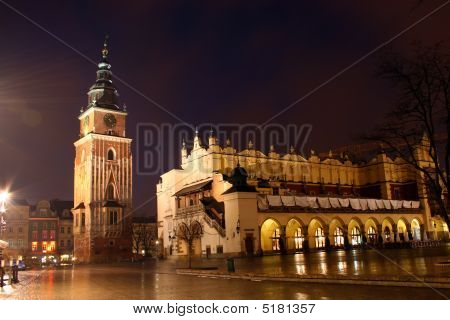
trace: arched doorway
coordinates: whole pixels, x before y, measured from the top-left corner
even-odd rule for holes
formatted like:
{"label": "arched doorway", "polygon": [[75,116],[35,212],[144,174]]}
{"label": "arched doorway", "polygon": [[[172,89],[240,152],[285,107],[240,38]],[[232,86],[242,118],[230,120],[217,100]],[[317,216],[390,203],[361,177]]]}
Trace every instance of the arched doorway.
{"label": "arched doorway", "polygon": [[286,232],[287,250],[296,251],[300,251],[303,247],[303,243],[305,239],[305,234],[304,236],[302,226],[299,221],[295,219],[290,219],[286,227]]}
{"label": "arched doorway", "polygon": [[261,227],[261,247],[263,251],[280,251],[280,246],[281,226],[279,222],[274,219],[270,218],[265,220]]}
{"label": "arched doorway", "polygon": [[374,227],[372,226],[371,225],[368,229],[367,234],[367,238],[369,243],[373,245],[377,242],[377,233]]}
{"label": "arched doorway", "polygon": [[370,218],[366,221],[365,226],[365,230],[367,238],[367,243],[371,245],[375,245],[378,241],[378,234],[377,229],[378,221],[374,218]]}
{"label": "arched doorway", "polygon": [[388,226],[386,226],[383,231],[383,238],[385,242],[390,242],[392,241],[391,236],[391,231]]}
{"label": "arched doorway", "polygon": [[413,219],[411,223],[411,226],[412,240],[419,241],[421,241],[421,235],[420,224],[418,220],[417,219]]}
{"label": "arched doorway", "polygon": [[334,244],[335,247],[343,247],[344,245],[344,235],[343,231],[340,227],[336,227],[338,228],[335,228],[333,236]]}
{"label": "arched doorway", "polygon": [[351,245],[353,246],[357,246],[362,244],[362,237],[360,229],[358,226],[354,226],[351,231]]}
{"label": "arched doorway", "polygon": [[356,217],[353,217],[350,221],[348,225],[348,238],[350,245],[355,246],[363,245],[362,244],[362,234],[361,230],[363,230],[364,226],[361,221],[361,220]]}
{"label": "arched doorway", "polygon": [[332,246],[337,247],[342,247],[346,244],[345,237],[346,232],[345,231],[345,225],[343,221],[339,218],[335,218],[330,222],[329,226],[330,240]]}
{"label": "arched doorway", "polygon": [[402,241],[409,241],[407,226],[404,220],[402,219],[400,219],[397,223],[397,230],[399,239],[397,240]]}
{"label": "arched doorway", "polygon": [[447,224],[443,221],[442,221],[440,217],[438,218],[433,218],[433,223],[435,234],[435,239],[438,240],[444,240],[449,239],[449,230]]}
{"label": "arched doorway", "polygon": [[383,241],[386,242],[394,242],[393,227],[395,225],[394,221],[390,218],[385,218],[382,223],[383,237]]}
{"label": "arched doorway", "polygon": [[315,247],[318,248],[324,248],[325,246],[325,237],[323,229],[319,227],[315,231]]}
{"label": "arched doorway", "polygon": [[326,243],[325,234],[325,229],[324,231],[325,226],[322,222],[317,219],[312,219],[308,227],[308,234],[310,238],[310,239],[309,243],[311,248],[324,248]]}

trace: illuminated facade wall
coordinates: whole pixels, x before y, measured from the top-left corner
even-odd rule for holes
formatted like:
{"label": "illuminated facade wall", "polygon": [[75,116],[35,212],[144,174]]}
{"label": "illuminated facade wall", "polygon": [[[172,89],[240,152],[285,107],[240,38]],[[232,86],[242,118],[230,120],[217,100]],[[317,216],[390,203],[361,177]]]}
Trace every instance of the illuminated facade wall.
{"label": "illuminated facade wall", "polygon": [[[209,137],[209,146],[203,147],[197,135],[190,154],[184,145],[182,152],[182,169],[175,169],[163,174],[157,188],[158,224],[158,234],[163,243],[161,248],[165,253],[186,254],[182,243],[176,240],[177,225],[186,215],[196,216],[203,224],[205,231],[200,243],[201,253],[241,253],[250,251],[254,253],[285,249],[292,251],[300,248],[304,240],[308,240],[308,247],[312,249],[327,245],[340,247],[346,242],[359,246],[363,242],[405,242],[430,239],[443,240],[448,237],[447,227],[439,218],[432,215],[422,175],[400,159],[391,159],[386,153],[380,153],[364,162],[353,163],[348,157],[330,155],[321,159],[313,152],[306,158],[296,154],[294,150],[285,155],[280,155],[272,148],[267,155],[251,147],[238,153],[228,141],[225,147],[218,146],[214,137]],[[417,209],[405,208],[398,210],[378,209],[363,211],[349,209],[292,209],[282,205],[261,211],[257,205],[257,195],[296,195],[316,197],[329,197],[396,200],[412,200],[419,204]],[[255,192],[244,192],[226,193],[232,186],[227,180],[238,162],[248,173],[248,185],[255,188]],[[430,162],[423,150],[416,150],[424,166],[430,166]],[[208,181],[212,182],[206,186],[201,186]]]}

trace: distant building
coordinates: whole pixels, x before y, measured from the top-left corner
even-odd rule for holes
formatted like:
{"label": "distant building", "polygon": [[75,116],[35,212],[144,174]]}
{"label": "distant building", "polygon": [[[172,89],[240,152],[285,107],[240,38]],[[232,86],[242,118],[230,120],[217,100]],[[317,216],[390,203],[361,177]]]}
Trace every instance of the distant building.
{"label": "distant building", "polygon": [[[73,241],[73,236],[71,228],[69,234],[66,234],[67,227],[72,224],[72,219],[70,210],[73,206],[73,202],[69,201],[53,200],[49,201],[45,200],[41,200],[34,206],[32,206],[29,221],[29,243],[28,258],[34,263],[41,263],[58,262],[62,260],[66,260],[71,259],[72,255],[71,251],[66,245],[68,241],[72,247]],[[60,240],[64,240],[64,246],[61,246]],[[64,234],[61,233],[61,227],[64,227]]]}
{"label": "distant building", "polygon": [[8,243],[8,248],[3,251],[3,258],[6,260],[23,260],[27,253],[29,233],[28,232],[28,222],[30,207],[26,200],[14,199],[8,203],[7,210],[4,217],[6,221],[6,227],[2,234],[1,239]]}
{"label": "distant building", "polygon": [[152,216],[153,217],[133,217],[132,222],[132,251],[135,256],[142,256],[147,257],[156,256],[158,247],[156,242],[158,238],[157,237],[157,232],[156,217]]}
{"label": "distant building", "polygon": [[68,201],[52,200],[51,205],[53,209],[57,214],[59,218],[58,225],[58,240],[59,246],[58,245],[59,262],[71,262],[73,257],[74,236],[73,235],[73,215],[71,211],[73,207],[73,201]]}
{"label": "distant building", "polygon": [[[347,155],[329,153],[321,158],[313,152],[307,157],[300,156],[292,147],[288,154],[278,154],[272,146],[267,154],[253,148],[252,142],[244,151],[236,151],[228,140],[224,147],[218,144],[214,136],[210,135],[208,147],[203,147],[197,133],[190,154],[184,144],[181,152],[182,162],[181,169],[174,169],[163,174],[157,186],[157,210],[158,234],[165,254],[187,255],[187,243],[177,237],[186,222],[200,224],[203,230],[203,236],[193,243],[193,254],[201,255],[229,253],[250,255],[263,253],[288,252],[329,247],[359,246],[368,243],[379,245],[389,243],[404,243],[429,239],[444,240],[449,238],[448,226],[434,211],[423,175],[398,157],[394,159],[380,150],[364,161],[351,161]],[[433,164],[422,149],[416,149],[422,165],[431,168]]]}

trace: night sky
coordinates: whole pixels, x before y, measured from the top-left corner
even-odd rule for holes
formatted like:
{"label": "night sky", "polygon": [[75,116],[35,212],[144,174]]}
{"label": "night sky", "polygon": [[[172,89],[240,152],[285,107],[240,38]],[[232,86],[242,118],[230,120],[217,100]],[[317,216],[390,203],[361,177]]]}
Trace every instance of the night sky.
{"label": "night sky", "polygon": [[[193,3],[186,1],[38,1],[7,0],[14,8],[96,62],[100,61],[100,52],[105,34],[109,34],[110,61],[113,73],[184,121],[194,126],[200,123],[262,123],[380,44],[392,37],[446,1],[197,1]],[[86,92],[94,82],[96,66],[46,33],[6,6],[0,0],[0,187],[8,184],[16,196],[34,202],[40,199],[73,199],[73,176],[74,142],[78,137],[79,124],[77,118],[80,108],[87,104]],[[322,151],[348,144],[377,121],[395,100],[394,92],[386,82],[375,77],[375,66],[380,57],[374,54],[273,121],[282,124],[312,124],[313,128],[307,147]],[[176,124],[180,122],[116,80],[122,103],[126,103],[129,113],[127,125],[127,134],[135,139],[137,122]],[[427,44],[449,40],[450,4],[392,43],[393,50],[407,53],[413,40]],[[148,176],[134,175],[134,203],[136,207],[154,195],[158,174]],[[151,200],[138,214],[156,214],[156,202]],[[135,142],[133,148],[134,158],[138,159],[139,147]]]}

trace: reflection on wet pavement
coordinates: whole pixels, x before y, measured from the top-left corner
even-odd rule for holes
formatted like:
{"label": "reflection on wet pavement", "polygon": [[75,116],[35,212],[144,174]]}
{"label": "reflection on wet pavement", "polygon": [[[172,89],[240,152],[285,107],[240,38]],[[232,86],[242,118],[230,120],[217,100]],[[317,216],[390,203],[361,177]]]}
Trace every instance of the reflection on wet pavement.
{"label": "reflection on wet pavement", "polygon": [[[320,284],[265,281],[259,282],[245,280],[175,275],[175,268],[183,266],[185,262],[179,259],[169,259],[164,261],[150,260],[145,263],[106,265],[75,266],[69,269],[44,271],[39,279],[25,288],[10,295],[0,295],[0,298],[21,299],[231,299],[442,299],[450,296],[450,290],[442,289],[394,287]],[[236,260],[237,271],[265,272],[290,272],[300,274],[340,274],[345,275],[390,274],[394,275],[405,272],[373,251],[360,252],[350,251],[346,252],[312,253],[306,255],[274,256],[268,257]],[[394,261],[400,263],[401,267],[410,272],[414,272],[420,275],[429,275],[432,271],[441,276],[448,276],[448,267],[439,267],[434,263],[448,258],[449,248],[441,248],[432,252],[421,252],[412,250],[392,251],[385,253]],[[223,259],[211,259],[206,262],[197,260],[193,265],[216,265],[223,269],[225,264]]]}
{"label": "reflection on wet pavement", "polygon": [[[397,276],[414,275],[418,277],[430,276],[437,277],[450,277],[450,267],[439,265],[439,262],[449,261],[450,253],[450,246],[437,248],[415,249],[383,250],[360,250],[321,252],[317,252],[306,254],[300,254],[281,256],[282,255],[266,256],[261,258],[241,259],[236,259],[236,268],[241,272],[272,274],[276,273],[305,275],[308,274],[312,275],[321,274],[332,275]],[[219,265],[224,271],[226,267]]]}

